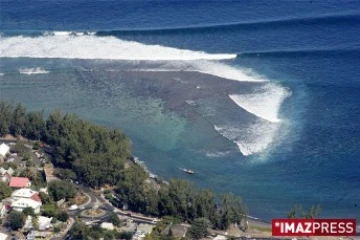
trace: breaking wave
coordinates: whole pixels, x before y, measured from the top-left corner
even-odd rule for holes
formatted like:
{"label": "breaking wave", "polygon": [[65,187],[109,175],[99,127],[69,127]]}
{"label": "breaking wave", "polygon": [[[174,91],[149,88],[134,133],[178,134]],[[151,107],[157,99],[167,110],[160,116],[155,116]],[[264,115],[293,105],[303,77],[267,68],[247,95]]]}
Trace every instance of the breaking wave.
{"label": "breaking wave", "polygon": [[148,45],[132,41],[127,41],[114,37],[100,37],[82,33],[62,32],[54,32],[53,34],[47,33],[42,36],[36,37],[21,36],[9,37],[5,37],[1,38],[0,49],[0,57],[16,58],[20,57],[39,58],[54,58],[77,59],[96,59],[119,60],[153,61],[166,60],[177,60],[181,61],[198,60],[220,60],[236,58],[237,54],[214,54],[198,51],[193,51],[189,50],[172,48],[159,45]]}
{"label": "breaking wave", "polygon": [[269,84],[256,90],[256,92],[245,94],[237,95],[239,94],[230,94],[229,97],[239,106],[249,112],[257,116],[270,122],[276,123],[280,121],[278,115],[281,105],[285,98],[291,94],[287,89],[273,85],[274,84]]}
{"label": "breaking wave", "polygon": [[23,68],[18,71],[20,72],[18,73],[27,75],[40,74],[46,74],[50,72],[46,70],[39,67],[35,68]]}
{"label": "breaking wave", "polygon": [[226,138],[234,142],[238,147],[241,153],[245,156],[262,152],[268,148],[272,144],[277,133],[281,125],[266,122],[259,120],[245,128],[240,126],[225,126],[227,125],[220,126],[214,125],[214,129]]}
{"label": "breaking wave", "polygon": [[[240,150],[245,156],[261,152],[271,145],[281,125],[278,115],[282,103],[286,97],[290,95],[290,91],[285,89],[278,85],[270,83],[266,78],[248,70],[242,69],[220,62],[222,60],[236,58],[237,54],[214,54],[198,51],[179,49],[157,45],[148,45],[132,41],[127,41],[111,36],[100,37],[90,32],[81,33],[67,32],[47,32],[42,35],[34,37],[24,36],[1,37],[0,48],[0,57],[15,58],[23,57],[36,58],[86,59],[102,59],[131,61],[130,71],[194,71],[219,77],[225,79],[243,82],[263,82],[260,88],[250,93],[233,93],[229,94],[230,99],[240,107],[250,113],[256,116],[256,120],[246,124],[240,122],[226,125],[222,123],[214,126],[215,130],[225,137],[236,143]],[[20,69],[20,74],[47,74],[47,70],[38,67]],[[223,153],[207,153],[208,157],[221,157]],[[138,69],[140,61],[146,61],[146,64],[141,64],[142,68]]]}

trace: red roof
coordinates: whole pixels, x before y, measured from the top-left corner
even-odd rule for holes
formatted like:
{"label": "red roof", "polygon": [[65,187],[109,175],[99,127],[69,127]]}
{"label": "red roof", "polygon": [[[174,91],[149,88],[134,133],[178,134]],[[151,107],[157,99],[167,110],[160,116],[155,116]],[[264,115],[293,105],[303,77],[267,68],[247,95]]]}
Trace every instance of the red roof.
{"label": "red roof", "polygon": [[38,193],[36,193],[30,197],[32,199],[38,202],[42,202],[41,201],[40,197]]}
{"label": "red roof", "polygon": [[28,178],[18,177],[11,177],[9,184],[10,187],[17,188],[22,188],[27,187],[28,183],[30,182]]}

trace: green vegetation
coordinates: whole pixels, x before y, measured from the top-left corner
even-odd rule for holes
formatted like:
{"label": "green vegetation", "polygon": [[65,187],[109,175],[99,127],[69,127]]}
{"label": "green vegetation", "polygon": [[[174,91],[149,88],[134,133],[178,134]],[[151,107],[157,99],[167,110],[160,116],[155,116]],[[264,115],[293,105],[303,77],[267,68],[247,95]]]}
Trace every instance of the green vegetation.
{"label": "green vegetation", "polygon": [[73,184],[69,182],[65,181],[57,180],[55,181],[51,181],[48,185],[48,189],[49,195],[55,200],[53,201],[58,201],[62,199],[68,200],[76,195],[76,190]]}
{"label": "green vegetation", "polygon": [[84,240],[97,239],[103,238],[104,240],[121,239],[130,239],[132,238],[132,234],[123,232],[124,233],[119,233],[115,231],[111,231],[103,229],[98,226],[96,226],[90,227],[82,223],[75,223],[69,232],[73,239],[80,239]]}
{"label": "green vegetation", "polygon": [[[115,198],[109,191],[106,196],[112,204],[118,207],[127,206],[131,210],[154,216],[174,216],[180,220],[198,224],[199,218],[208,221],[214,228],[226,230],[232,222],[241,225],[242,219],[249,213],[241,198],[230,194],[223,195],[220,204],[215,200],[217,196],[210,190],[204,189],[200,190],[192,186],[187,180],[171,180],[169,184],[146,181],[150,178],[143,168],[135,164],[125,169],[125,162],[131,158],[130,141],[121,131],[98,126],[85,121],[72,114],[63,114],[58,111],[51,113],[45,121],[43,117],[43,112],[27,113],[24,107],[20,105],[15,106],[5,102],[0,102],[0,135],[10,133],[16,136],[22,135],[33,140],[44,142],[52,147],[50,151],[54,158],[53,161],[56,166],[67,170],[60,170],[57,174],[63,179],[73,180],[77,178],[92,187],[98,188],[106,184],[116,186],[114,192]],[[75,190],[70,181],[52,181],[48,187],[49,195],[55,202],[63,198],[68,200],[75,194]],[[45,204],[43,212],[47,215],[57,215],[52,209],[53,203],[43,196]],[[19,141],[14,148],[23,153],[24,146]],[[79,229],[75,227],[74,234],[81,234],[84,229]],[[89,233],[97,235],[100,231],[88,229]],[[23,173],[27,176],[28,172]]]}
{"label": "green vegetation", "polygon": [[24,214],[20,212],[12,211],[8,216],[8,226],[14,231],[22,228],[25,222],[25,218]]}
{"label": "green vegetation", "polygon": [[297,218],[314,219],[318,217],[321,211],[321,209],[320,205],[317,205],[316,208],[313,204],[306,213],[303,209],[301,205],[296,205],[295,207],[290,210],[288,214],[288,218],[293,219]]}
{"label": "green vegetation", "polygon": [[8,185],[7,183],[1,182],[0,183],[0,200],[4,199],[11,196],[12,190]]}
{"label": "green vegetation", "polygon": [[30,216],[28,215],[33,216],[35,215],[34,209],[31,207],[27,207],[25,208],[24,208],[22,212],[25,216]]}
{"label": "green vegetation", "polygon": [[60,211],[56,216],[56,217],[59,221],[66,222],[69,218],[69,214],[65,211]]}
{"label": "green vegetation", "polygon": [[60,178],[67,181],[72,181],[76,180],[77,176],[76,175],[72,170],[68,169],[58,169],[55,174]]}
{"label": "green vegetation", "polygon": [[206,236],[207,234],[207,228],[211,227],[210,226],[210,223],[208,219],[202,218],[198,218],[196,219],[195,219],[192,225],[189,230],[190,235],[195,239],[200,239]]}
{"label": "green vegetation", "polygon": [[57,208],[56,204],[54,203],[47,203],[49,204],[44,204],[42,207],[42,215],[43,215],[47,217],[54,217],[56,216]]}
{"label": "green vegetation", "polygon": [[121,222],[117,214],[115,213],[111,213],[109,219],[111,223],[115,226],[120,226]]}

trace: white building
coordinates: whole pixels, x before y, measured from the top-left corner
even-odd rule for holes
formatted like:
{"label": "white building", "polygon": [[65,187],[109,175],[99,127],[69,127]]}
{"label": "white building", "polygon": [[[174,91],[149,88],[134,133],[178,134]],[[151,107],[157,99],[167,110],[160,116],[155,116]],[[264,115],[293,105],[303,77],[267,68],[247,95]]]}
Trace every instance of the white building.
{"label": "white building", "polygon": [[[43,216],[38,216],[38,226],[37,230],[43,231],[51,228],[52,226],[51,222],[52,218],[48,218]],[[34,229],[32,218],[32,216],[28,216],[25,222],[23,229],[28,231],[29,230]]]}
{"label": "white building", "polygon": [[26,208],[29,207],[33,208],[35,213],[37,214],[40,213],[41,202],[36,201],[30,198],[18,198],[13,200],[11,205],[12,209],[16,211],[21,212]]}
{"label": "white building", "polygon": [[28,188],[24,188],[16,190],[11,194],[11,195],[13,199],[26,198],[30,198],[36,201],[36,199],[39,193],[36,191],[32,190]]}
{"label": "white building", "polygon": [[7,170],[1,167],[0,170],[0,180],[3,182],[9,182],[11,178],[15,172],[11,167],[8,169]]}
{"label": "white building", "polygon": [[0,202],[0,218],[3,218],[6,214],[7,212],[6,205]]}
{"label": "white building", "polygon": [[7,234],[1,233],[0,231],[0,240],[9,240],[10,239]]}
{"label": "white building", "polygon": [[106,222],[102,222],[100,226],[100,227],[104,229],[111,230],[111,231],[114,230],[114,225],[112,223]]}
{"label": "white building", "polygon": [[9,152],[10,150],[10,147],[4,143],[3,142],[0,146],[0,157],[1,155],[4,159]]}

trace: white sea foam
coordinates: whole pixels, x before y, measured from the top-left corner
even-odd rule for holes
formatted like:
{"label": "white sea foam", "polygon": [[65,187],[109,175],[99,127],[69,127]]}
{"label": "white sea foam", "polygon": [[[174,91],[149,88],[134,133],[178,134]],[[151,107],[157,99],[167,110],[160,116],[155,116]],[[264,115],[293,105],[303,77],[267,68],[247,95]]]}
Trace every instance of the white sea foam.
{"label": "white sea foam", "polygon": [[39,67],[35,67],[37,68],[22,68],[18,71],[22,74],[28,75],[39,74],[46,74],[50,72],[46,70]]}
{"label": "white sea foam", "polygon": [[88,59],[102,59],[125,60],[143,60],[147,61],[170,60],[183,60],[187,61],[192,60],[214,60],[231,59],[236,58],[236,54],[211,54],[204,52],[179,49],[157,45],[148,45],[137,42],[123,40],[109,36],[103,37],[88,35],[80,35],[70,32],[54,32],[53,35],[47,35],[36,37],[31,37],[19,36],[2,38],[0,45],[0,57],[18,58],[19,57],[44,58]]}
{"label": "white sea foam", "polygon": [[223,157],[229,154],[231,152],[227,151],[223,151],[225,152],[219,151],[215,152],[207,152],[204,154],[208,157],[213,158],[218,158]]}
{"label": "white sea foam", "polygon": [[[110,36],[102,37],[96,36],[92,33],[56,32],[50,32],[38,37],[27,37],[21,36],[0,38],[0,57],[16,58],[20,57],[43,58],[84,59],[103,59],[133,61],[130,65],[134,67],[134,71],[193,71],[211,75],[231,80],[249,82],[269,82],[266,78],[249,71],[219,62],[221,60],[236,58],[236,54],[214,54],[198,51],[179,49],[157,45],[148,45],[137,42],[123,40]],[[263,151],[271,145],[280,126],[278,114],[281,104],[290,92],[274,84],[269,83],[257,91],[247,94],[230,94],[229,96],[238,106],[260,118],[248,126],[234,124],[230,126],[224,125],[214,127],[220,134],[236,143],[243,154],[248,155]],[[24,74],[43,74],[49,72],[40,68],[22,69],[19,71]],[[147,64],[142,64],[142,69],[138,69],[139,61],[147,61]],[[189,101],[190,105],[195,103]]]}
{"label": "white sea foam", "polygon": [[259,153],[263,151],[269,147],[273,141],[279,128],[279,124],[274,124],[260,120],[250,125],[245,128],[244,127],[224,126],[219,126],[215,125],[214,128],[217,131],[222,135],[235,143],[238,147],[241,153],[245,156],[251,155],[252,154]]}
{"label": "white sea foam", "polygon": [[177,71],[192,72],[197,72],[214,76],[230,80],[245,82],[265,82],[269,81],[265,78],[249,71],[247,72],[242,69],[224,64],[219,62],[213,61],[206,61],[200,60],[189,63],[189,62],[170,61],[160,67],[152,68],[146,69],[148,68],[134,69],[133,71],[165,72]]}
{"label": "white sea foam", "polygon": [[5,76],[3,75],[5,74],[0,72],[0,76]]}
{"label": "white sea foam", "polygon": [[239,106],[249,112],[261,118],[271,122],[279,122],[280,120],[278,116],[281,105],[285,98],[287,98],[291,93],[290,91],[274,84],[268,84],[263,87],[256,90],[257,91],[252,93],[246,94],[230,94],[229,97]]}

